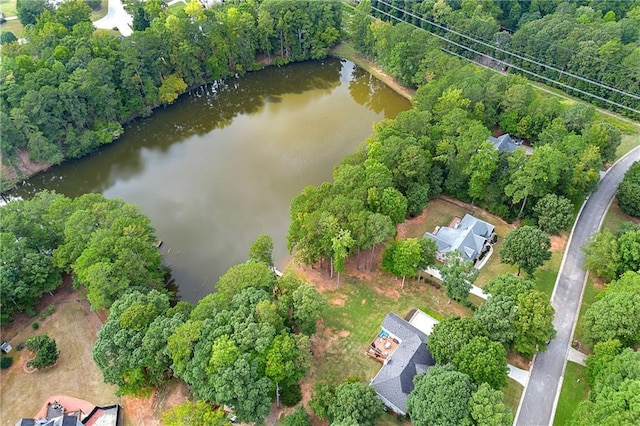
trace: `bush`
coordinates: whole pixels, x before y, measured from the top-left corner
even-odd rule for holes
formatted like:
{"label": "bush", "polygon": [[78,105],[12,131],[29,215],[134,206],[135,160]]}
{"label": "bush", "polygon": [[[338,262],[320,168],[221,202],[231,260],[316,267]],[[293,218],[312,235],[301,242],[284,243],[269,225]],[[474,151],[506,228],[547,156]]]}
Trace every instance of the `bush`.
{"label": "bush", "polygon": [[47,335],[40,335],[29,338],[25,343],[25,347],[35,353],[35,358],[28,362],[27,365],[34,368],[39,369],[52,365],[57,361],[59,354],[55,341]]}
{"label": "bush", "polygon": [[18,39],[13,32],[7,31],[6,32],[2,32],[0,35],[0,45],[10,43],[18,40]]}
{"label": "bush", "polygon": [[296,384],[284,387],[280,389],[281,394],[280,399],[282,403],[286,406],[291,407],[295,405],[302,400],[302,395],[300,386],[296,382]]}
{"label": "bush", "polygon": [[39,328],[39,324],[37,322],[33,322],[32,325],[31,324],[33,330],[37,330]]}
{"label": "bush", "polygon": [[11,356],[7,356],[3,355],[0,360],[0,367],[1,369],[5,369],[9,368],[12,364],[13,363],[13,359]]}
{"label": "bush", "polygon": [[25,342],[19,342],[17,346],[16,345],[16,350],[18,351],[22,351],[25,347]]}
{"label": "bush", "polygon": [[311,426],[311,422],[309,416],[304,407],[298,407],[295,412],[284,418],[284,426]]}

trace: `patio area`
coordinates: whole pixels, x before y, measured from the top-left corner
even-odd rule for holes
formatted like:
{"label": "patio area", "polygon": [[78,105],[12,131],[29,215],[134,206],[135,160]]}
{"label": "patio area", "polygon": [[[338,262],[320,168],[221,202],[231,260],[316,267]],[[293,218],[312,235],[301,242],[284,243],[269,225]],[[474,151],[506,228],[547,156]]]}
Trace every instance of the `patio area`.
{"label": "patio area", "polygon": [[369,350],[367,351],[366,355],[382,363],[387,359],[392,356],[395,351],[400,344],[400,341],[396,338],[392,336],[386,331],[382,330],[373,340],[370,344]]}

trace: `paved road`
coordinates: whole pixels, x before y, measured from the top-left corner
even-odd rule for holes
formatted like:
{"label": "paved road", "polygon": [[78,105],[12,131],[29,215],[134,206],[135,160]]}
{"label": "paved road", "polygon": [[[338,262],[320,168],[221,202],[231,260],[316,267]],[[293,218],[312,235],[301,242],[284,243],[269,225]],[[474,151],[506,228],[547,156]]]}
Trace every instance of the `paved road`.
{"label": "paved road", "polygon": [[556,311],[554,322],[558,335],[549,345],[547,351],[536,354],[528,385],[525,390],[515,421],[515,425],[528,426],[539,426],[552,424],[559,392],[561,386],[574,324],[579,311],[586,272],[582,269],[584,257],[580,249],[585,243],[588,237],[597,231],[619,184],[624,174],[634,161],[640,160],[640,145],[611,167],[601,180],[598,190],[590,196],[576,222],[560,270],[552,299],[552,304]]}
{"label": "paved road", "polygon": [[131,27],[133,21],[131,15],[125,10],[121,0],[108,0],[108,11],[106,16],[99,20],[93,23],[96,28],[105,29],[112,29],[117,28],[123,36],[129,36],[133,32]]}

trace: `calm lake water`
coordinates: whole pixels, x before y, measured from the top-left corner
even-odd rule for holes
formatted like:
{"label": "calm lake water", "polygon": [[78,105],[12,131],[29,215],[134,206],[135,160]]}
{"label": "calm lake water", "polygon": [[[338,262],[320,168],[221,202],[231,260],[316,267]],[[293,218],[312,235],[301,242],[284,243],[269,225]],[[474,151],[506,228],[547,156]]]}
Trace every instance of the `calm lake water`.
{"label": "calm lake water", "polygon": [[81,160],[67,163],[36,176],[12,193],[24,197],[45,188],[74,197],[86,192],[100,192],[110,198],[120,198],[137,205],[150,217],[160,239],[164,242],[162,249],[183,300],[194,302],[214,290],[217,279],[231,266],[246,260],[249,247],[260,233],[270,234],[274,241],[274,259],[281,264],[287,261],[286,239],[290,200],[307,185],[316,185],[331,179],[333,168],[371,134],[373,123],[410,108],[409,102],[351,62],[331,59],[321,62],[309,62],[255,72],[239,79],[229,79],[222,85],[200,88],[180,98],[172,106],[156,110],[150,118],[137,121],[128,127],[120,140]]}

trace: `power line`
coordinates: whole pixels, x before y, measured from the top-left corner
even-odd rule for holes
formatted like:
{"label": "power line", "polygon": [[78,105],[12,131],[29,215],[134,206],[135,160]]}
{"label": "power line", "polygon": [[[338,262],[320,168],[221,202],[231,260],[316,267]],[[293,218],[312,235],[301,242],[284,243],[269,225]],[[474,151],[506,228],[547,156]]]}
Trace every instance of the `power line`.
{"label": "power line", "polygon": [[[630,68],[624,66],[613,62],[608,61],[598,57],[581,52],[565,47],[557,45],[553,47],[561,51],[568,52],[574,54],[579,54],[583,56],[600,62],[605,64],[619,68],[640,76],[640,71]],[[543,43],[546,45],[550,45],[552,40],[544,40],[538,37],[535,33],[532,38],[534,38],[536,42]],[[508,32],[512,35],[519,30],[513,30],[509,28],[501,26],[500,24],[499,28]],[[488,41],[480,37],[476,35],[480,40]],[[522,54],[528,57],[533,57],[530,55]]]}
{"label": "power line", "polygon": [[[539,66],[556,71],[561,74],[564,74],[605,89],[610,90],[635,99],[640,100],[640,96],[623,91],[580,76],[531,59],[529,59],[520,55],[476,39],[465,34],[450,29],[444,26],[402,9],[395,6],[382,0],[377,1],[407,15],[427,23],[441,29],[472,41],[498,51],[518,58],[524,61],[533,63]],[[377,8],[377,7],[372,6],[372,8],[402,22],[409,23],[405,21]],[[444,38],[445,42],[450,40]]]}
{"label": "power line", "polygon": [[[640,111],[616,102],[585,91],[536,73],[493,57],[487,54],[483,53],[434,33],[429,33],[446,42],[479,55],[520,71],[524,73],[532,75],[546,81],[551,82],[560,86],[568,88],[577,92],[619,107],[640,115]],[[407,22],[399,18],[394,16],[387,12],[372,6],[373,9],[391,18],[408,24],[420,29],[425,30],[416,25]]]}

